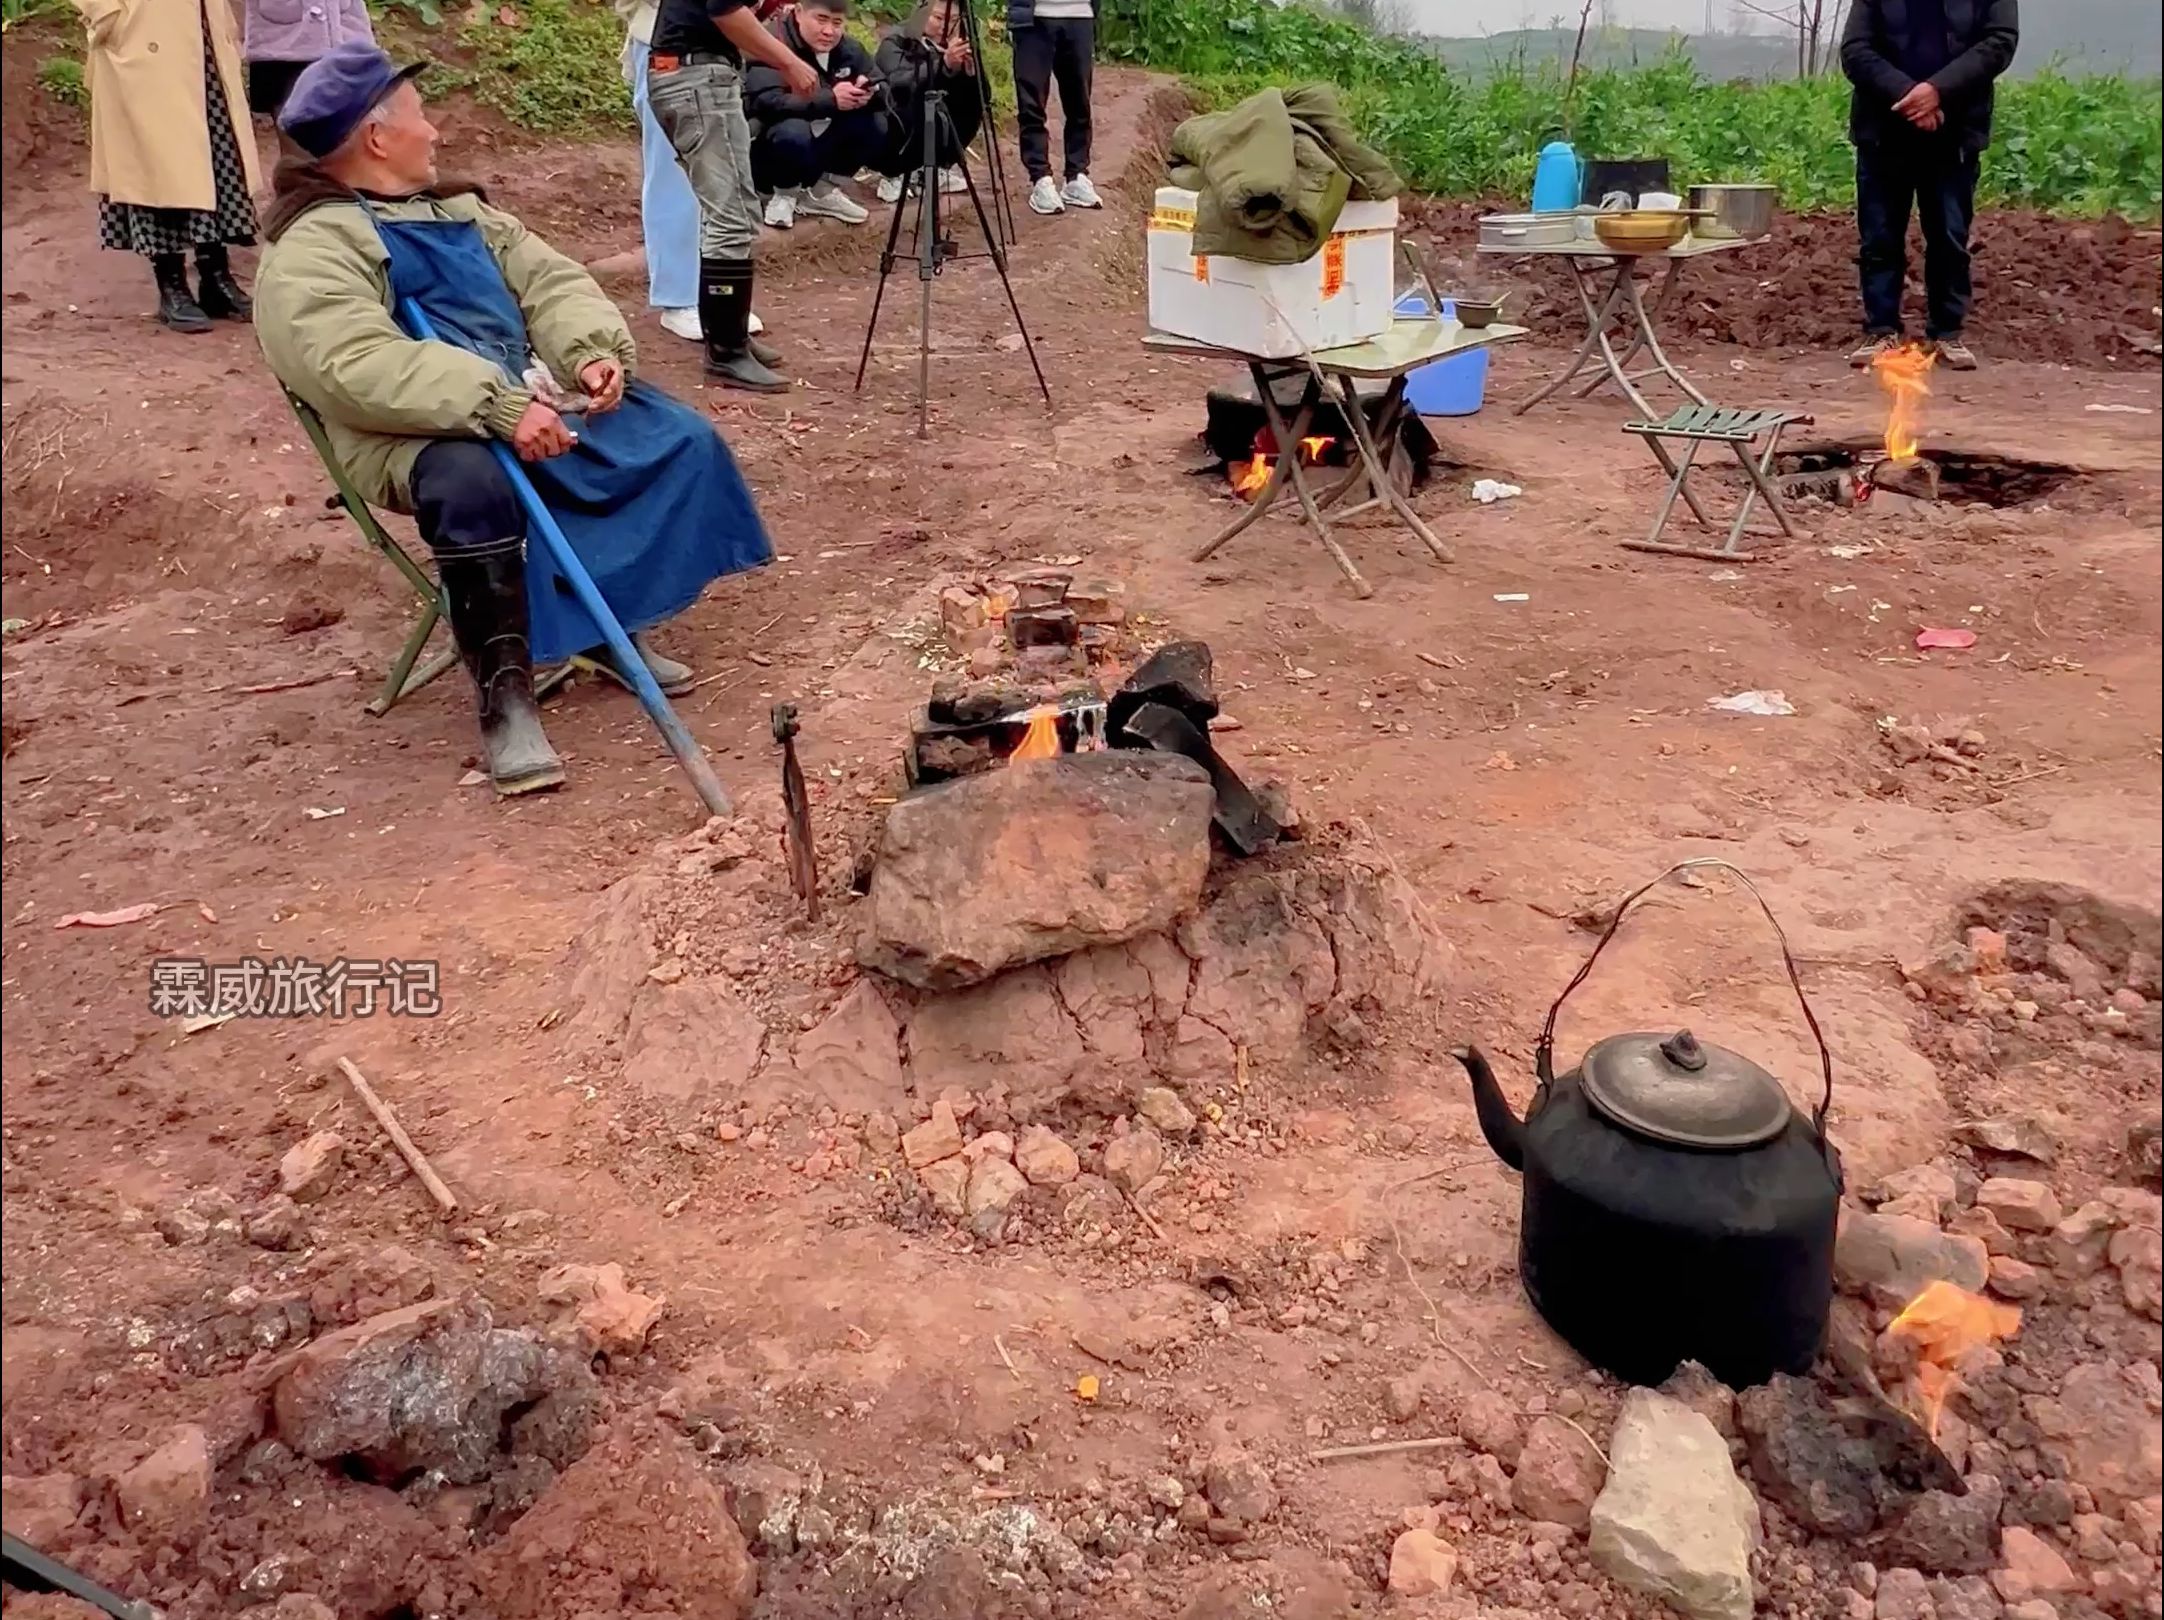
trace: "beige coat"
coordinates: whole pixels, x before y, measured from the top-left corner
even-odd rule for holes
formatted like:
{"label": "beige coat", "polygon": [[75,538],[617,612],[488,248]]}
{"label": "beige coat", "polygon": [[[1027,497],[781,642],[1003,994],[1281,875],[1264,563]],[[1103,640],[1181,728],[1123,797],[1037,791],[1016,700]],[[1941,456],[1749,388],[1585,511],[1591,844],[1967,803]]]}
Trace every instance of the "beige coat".
{"label": "beige coat", "polygon": [[[354,201],[329,200],[308,208],[264,249],[253,288],[256,336],[275,376],[323,416],[337,457],[365,499],[403,512],[412,510],[410,479],[418,455],[437,437],[510,439],[533,395],[489,360],[448,344],[410,340],[392,318],[386,249],[364,210]],[[614,359],[632,376],[638,356],[623,317],[581,265],[547,245],[510,215],[465,194],[378,205],[386,219],[445,217],[476,222],[524,316],[535,356],[567,385],[594,359]]]}
{"label": "beige coat", "polygon": [[204,11],[210,16],[210,39],[251,195],[261,187],[256,148],[248,116],[240,49],[229,0],[72,0],[87,24],[86,82],[91,104],[91,190],[118,203],[212,211],[216,204],[204,79]]}

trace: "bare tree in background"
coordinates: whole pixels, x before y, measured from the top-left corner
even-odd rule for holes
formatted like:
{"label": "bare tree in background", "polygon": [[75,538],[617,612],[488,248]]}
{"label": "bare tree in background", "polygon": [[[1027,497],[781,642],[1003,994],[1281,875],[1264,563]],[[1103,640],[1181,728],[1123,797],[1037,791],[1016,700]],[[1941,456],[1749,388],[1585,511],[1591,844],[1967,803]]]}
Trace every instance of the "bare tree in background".
{"label": "bare tree in background", "polygon": [[1565,94],[1563,100],[1563,117],[1566,134],[1571,133],[1571,114],[1576,80],[1579,74],[1583,51],[1595,0],[1583,0],[1567,76]]}
{"label": "bare tree in background", "polygon": [[1790,0],[1786,4],[1752,0],[1735,0],[1737,8],[1770,20],[1784,32],[1794,33],[1798,77],[1811,77],[1830,70],[1834,65],[1847,4],[1845,0]]}
{"label": "bare tree in background", "polygon": [[1344,15],[1377,36],[1401,35],[1407,31],[1407,14],[1400,0],[1337,0],[1338,7]]}

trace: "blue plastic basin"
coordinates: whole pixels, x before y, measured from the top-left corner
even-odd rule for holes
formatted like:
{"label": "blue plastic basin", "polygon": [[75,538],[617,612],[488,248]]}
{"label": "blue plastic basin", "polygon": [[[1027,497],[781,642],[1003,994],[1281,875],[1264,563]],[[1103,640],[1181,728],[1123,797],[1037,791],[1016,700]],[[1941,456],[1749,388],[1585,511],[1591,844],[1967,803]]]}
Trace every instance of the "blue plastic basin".
{"label": "blue plastic basin", "polygon": [[[1407,380],[1407,400],[1419,415],[1447,417],[1472,415],[1482,409],[1489,366],[1489,351],[1484,347],[1454,355],[1411,372]],[[1429,304],[1420,293],[1409,293],[1398,300],[1393,313],[1402,318],[1423,319],[1430,315]],[[1444,319],[1455,319],[1455,311],[1450,299],[1443,303]]]}

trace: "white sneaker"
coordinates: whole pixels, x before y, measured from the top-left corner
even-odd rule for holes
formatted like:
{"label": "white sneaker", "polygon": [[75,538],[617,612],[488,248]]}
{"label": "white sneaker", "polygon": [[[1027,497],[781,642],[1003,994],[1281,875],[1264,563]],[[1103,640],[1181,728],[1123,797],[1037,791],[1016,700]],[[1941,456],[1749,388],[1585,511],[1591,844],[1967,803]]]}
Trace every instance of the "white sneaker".
{"label": "white sneaker", "polygon": [[803,192],[796,205],[797,211],[808,217],[825,217],[849,224],[862,224],[870,217],[867,209],[829,182],[825,180]]}
{"label": "white sneaker", "polygon": [[940,189],[942,193],[950,195],[959,194],[968,191],[968,184],[959,167],[948,167],[940,172]]}
{"label": "white sneaker", "polygon": [[750,335],[759,335],[765,331],[765,324],[756,312],[752,312],[749,317],[747,330]]}
{"label": "white sneaker", "polygon": [[1046,176],[1034,182],[1028,197],[1028,205],[1033,212],[1042,215],[1055,215],[1064,212],[1065,206],[1060,189],[1050,177]]}
{"label": "white sneaker", "polygon": [[899,201],[903,195],[904,182],[901,177],[883,177],[878,181],[876,192],[878,200],[882,203],[891,205]]}
{"label": "white sneaker", "polygon": [[695,306],[663,309],[659,315],[659,323],[666,332],[681,339],[695,343],[703,341],[703,331],[698,310]]}
{"label": "white sneaker", "polygon": [[1087,209],[1101,209],[1104,203],[1086,174],[1078,174],[1066,182],[1060,193],[1061,200],[1067,205]]}
{"label": "white sneaker", "polygon": [[798,205],[798,194],[790,190],[778,190],[765,202],[764,221],[767,226],[779,229],[790,229],[794,226]]}

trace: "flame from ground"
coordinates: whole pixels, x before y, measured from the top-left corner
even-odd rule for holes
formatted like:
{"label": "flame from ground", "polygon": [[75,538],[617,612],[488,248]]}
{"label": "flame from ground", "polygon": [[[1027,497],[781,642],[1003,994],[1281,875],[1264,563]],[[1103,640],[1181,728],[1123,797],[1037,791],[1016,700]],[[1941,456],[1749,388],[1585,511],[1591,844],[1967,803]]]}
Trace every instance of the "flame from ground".
{"label": "flame from ground", "polygon": [[1009,756],[1010,762],[1053,758],[1061,753],[1061,745],[1057,725],[1056,710],[1045,708],[1032,712],[1024,736]]}
{"label": "flame from ground", "polygon": [[1887,1327],[1887,1334],[1912,1340],[1918,1355],[1916,1383],[1926,1429],[1935,1440],[1946,1400],[1959,1384],[1959,1366],[1972,1351],[2018,1332],[2022,1319],[2021,1309],[1984,1298],[1943,1279],[1928,1284]]}
{"label": "flame from ground", "polygon": [[1931,394],[1928,378],[1936,360],[1936,352],[1920,345],[1908,344],[1880,352],[1871,363],[1880,385],[1889,397],[1890,405],[1884,436],[1885,455],[1894,460],[1914,459],[1920,446],[1919,429],[1924,401]]}
{"label": "flame from ground", "polygon": [[[1267,483],[1272,473],[1275,457],[1257,450],[1248,462],[1230,471],[1229,478],[1233,491],[1244,498],[1253,499]],[[1299,441],[1303,460],[1312,465],[1322,462],[1332,443],[1331,437],[1325,436],[1305,436]]]}

